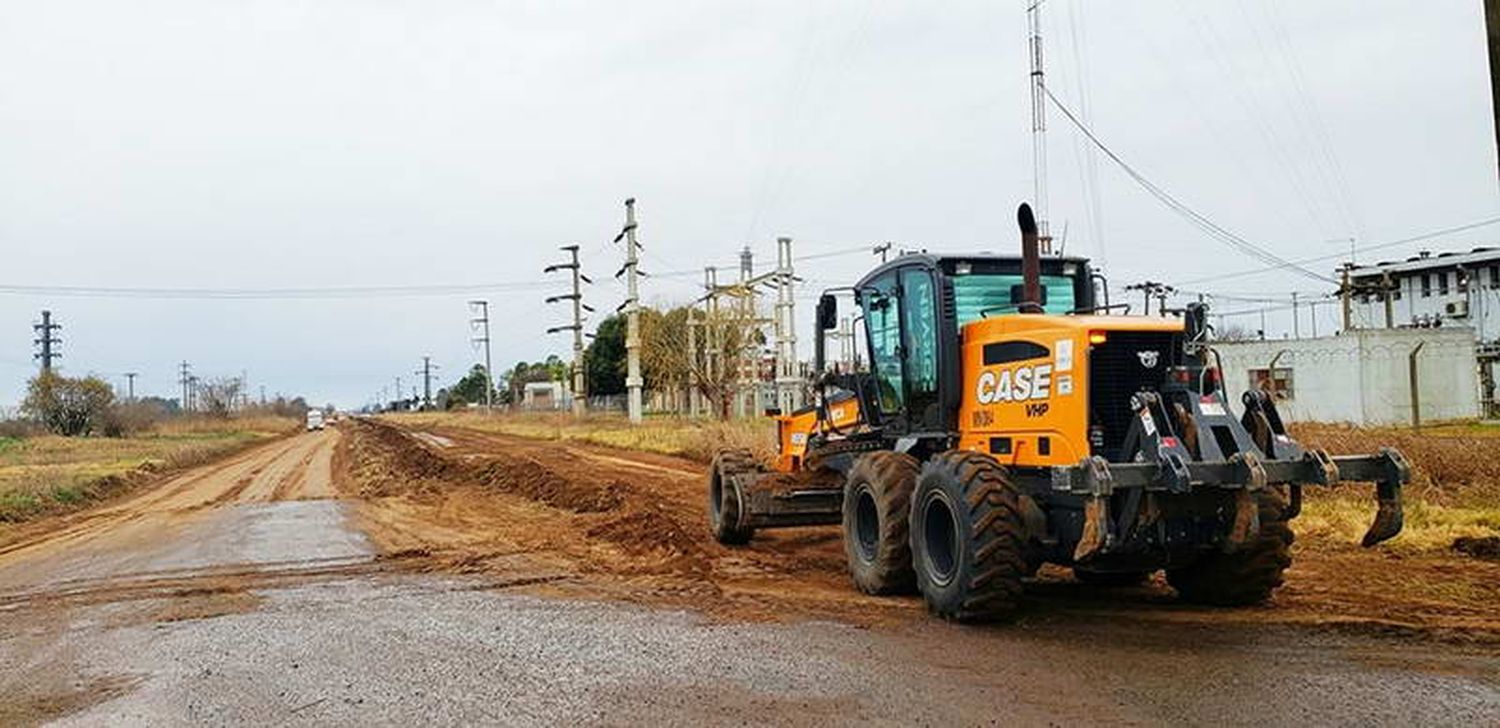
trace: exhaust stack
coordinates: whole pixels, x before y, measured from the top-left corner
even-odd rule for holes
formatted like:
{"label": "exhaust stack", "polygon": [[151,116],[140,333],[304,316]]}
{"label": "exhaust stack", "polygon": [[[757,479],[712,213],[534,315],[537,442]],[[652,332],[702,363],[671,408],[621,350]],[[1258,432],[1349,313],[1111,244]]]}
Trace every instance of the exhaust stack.
{"label": "exhaust stack", "polygon": [[1022,244],[1022,285],[1021,300],[1017,302],[1019,312],[1037,314],[1044,312],[1041,300],[1040,259],[1038,227],[1030,204],[1022,203],[1018,211],[1018,222],[1021,230]]}

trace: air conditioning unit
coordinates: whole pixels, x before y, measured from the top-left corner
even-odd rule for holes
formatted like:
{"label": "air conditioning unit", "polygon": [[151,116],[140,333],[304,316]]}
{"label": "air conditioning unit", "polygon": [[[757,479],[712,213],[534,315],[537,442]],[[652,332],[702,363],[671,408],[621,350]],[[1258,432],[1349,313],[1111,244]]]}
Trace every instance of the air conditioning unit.
{"label": "air conditioning unit", "polygon": [[1468,301],[1457,301],[1445,303],[1445,314],[1450,317],[1459,318],[1464,318],[1469,316],[1469,306]]}

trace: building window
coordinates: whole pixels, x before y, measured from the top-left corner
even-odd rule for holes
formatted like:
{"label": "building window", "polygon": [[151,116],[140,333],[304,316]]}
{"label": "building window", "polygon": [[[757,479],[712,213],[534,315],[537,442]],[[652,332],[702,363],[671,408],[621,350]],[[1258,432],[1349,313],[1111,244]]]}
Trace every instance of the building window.
{"label": "building window", "polygon": [[1420,277],[1421,297],[1430,297],[1431,293],[1431,282],[1430,275],[1424,272]]}
{"label": "building window", "polygon": [[1495,289],[1500,289],[1500,265],[1493,265],[1489,268],[1490,276],[1490,288]]}
{"label": "building window", "polygon": [[1254,389],[1258,389],[1268,392],[1274,399],[1287,400],[1292,399],[1294,395],[1293,384],[1293,375],[1291,367],[1278,367],[1273,370],[1265,368],[1249,369],[1249,386]]}
{"label": "building window", "polygon": [[1439,295],[1447,295],[1449,292],[1448,276],[1446,272],[1438,273],[1438,289]]}

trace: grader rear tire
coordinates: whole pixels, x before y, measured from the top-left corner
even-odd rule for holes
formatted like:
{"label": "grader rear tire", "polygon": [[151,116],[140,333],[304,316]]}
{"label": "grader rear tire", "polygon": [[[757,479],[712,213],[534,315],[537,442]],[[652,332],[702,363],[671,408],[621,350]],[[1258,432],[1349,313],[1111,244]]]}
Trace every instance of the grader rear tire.
{"label": "grader rear tire", "polygon": [[843,502],[843,537],[849,570],[856,587],[865,593],[875,595],[911,593],[915,588],[908,528],[912,494],[918,472],[918,462],[910,455],[889,451],[876,451],[861,456],[849,472],[845,484]]}
{"label": "grader rear tire", "polygon": [[964,451],[948,451],[929,460],[922,469],[913,498],[911,529],[913,564],[917,582],[930,611],[945,618],[961,621],[986,621],[1008,618],[1018,609],[1022,590],[1021,579],[1029,572],[1025,556],[1027,532],[1018,490],[1010,483],[1002,466],[988,455]]}
{"label": "grader rear tire", "polygon": [[1285,498],[1274,488],[1261,489],[1258,495],[1259,534],[1237,551],[1231,553],[1217,552],[1207,555],[1184,567],[1168,569],[1166,573],[1168,582],[1184,601],[1217,606],[1244,606],[1264,602],[1283,581],[1283,573],[1291,563],[1290,548],[1295,538],[1284,516],[1287,505]]}
{"label": "grader rear tire", "polygon": [[727,545],[742,545],[748,543],[754,532],[753,527],[743,526],[743,495],[732,478],[737,475],[761,472],[761,468],[749,451],[741,450],[725,450],[716,455],[709,470],[707,497],[708,514],[711,531],[718,542]]}

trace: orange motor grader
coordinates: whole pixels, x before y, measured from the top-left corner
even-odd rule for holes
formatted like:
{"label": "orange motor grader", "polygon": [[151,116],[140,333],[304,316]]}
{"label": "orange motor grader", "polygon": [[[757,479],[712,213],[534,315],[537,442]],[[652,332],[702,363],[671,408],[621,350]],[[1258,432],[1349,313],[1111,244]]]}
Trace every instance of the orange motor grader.
{"label": "orange motor grader", "polygon": [[[769,469],[742,450],[719,453],[710,469],[707,492],[711,531],[722,544],[744,544],[762,528],[841,524],[849,571],[857,588],[873,595],[920,591],[933,613],[960,620],[1003,618],[1016,608],[1024,579],[1046,562],[1070,566],[1081,581],[1106,584],[1135,584],[1160,568],[1183,599],[1236,606],[1264,600],[1279,585],[1290,562],[1291,522],[1301,508],[1302,486],[1354,481],[1375,483],[1378,512],[1362,543],[1369,546],[1395,536],[1402,528],[1401,486],[1409,480],[1409,465],[1390,447],[1374,455],[1336,456],[1302,446],[1288,435],[1272,397],[1258,390],[1244,393],[1234,414],[1219,373],[1204,306],[1192,305],[1172,317],[1110,315],[1121,307],[1098,303],[1099,279],[1084,258],[1040,256],[1031,210],[1021,206],[1022,256],[908,254],[879,266],[850,289],[863,317],[867,371],[818,375],[814,405],[790,414],[775,413],[780,451]],[[823,334],[837,324],[836,299],[828,292],[818,302],[815,371],[824,372]]]}

